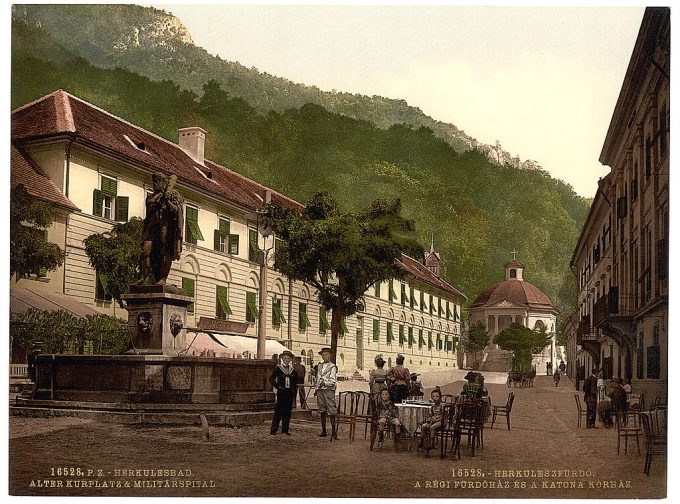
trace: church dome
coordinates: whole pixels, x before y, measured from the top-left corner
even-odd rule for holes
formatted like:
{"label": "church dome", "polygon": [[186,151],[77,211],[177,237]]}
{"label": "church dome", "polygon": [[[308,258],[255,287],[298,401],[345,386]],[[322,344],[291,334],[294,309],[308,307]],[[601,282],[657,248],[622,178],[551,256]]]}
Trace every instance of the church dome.
{"label": "church dome", "polygon": [[524,265],[513,257],[513,260],[504,265],[505,271],[505,280],[494,284],[479,295],[469,308],[471,309],[495,306],[499,303],[506,302],[525,307],[533,311],[551,312],[557,314],[557,311],[547,295],[531,283],[524,280],[523,275]]}
{"label": "church dome", "polygon": [[469,308],[471,309],[492,306],[504,301],[530,308],[531,310],[557,313],[556,309],[546,294],[532,284],[526,281],[519,281],[512,279],[507,279],[503,281],[495,283],[479,295]]}

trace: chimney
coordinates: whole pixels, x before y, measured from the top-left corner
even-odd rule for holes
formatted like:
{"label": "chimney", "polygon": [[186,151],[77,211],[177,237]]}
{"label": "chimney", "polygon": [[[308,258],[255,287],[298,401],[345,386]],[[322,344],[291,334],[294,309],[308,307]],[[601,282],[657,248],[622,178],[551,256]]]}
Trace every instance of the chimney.
{"label": "chimney", "polygon": [[187,127],[178,129],[179,147],[187,153],[193,160],[202,165],[204,165],[204,152],[206,131],[199,127]]}

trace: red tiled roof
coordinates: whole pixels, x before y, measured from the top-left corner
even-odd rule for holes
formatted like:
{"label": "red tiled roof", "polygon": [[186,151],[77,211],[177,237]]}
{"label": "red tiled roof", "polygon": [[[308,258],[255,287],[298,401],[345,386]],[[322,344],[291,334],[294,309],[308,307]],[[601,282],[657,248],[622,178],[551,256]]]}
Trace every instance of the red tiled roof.
{"label": "red tiled roof", "polygon": [[34,197],[75,211],[80,210],[67,198],[66,198],[56,185],[28,156],[13,145],[11,145],[11,187],[13,188],[22,183],[29,194]]}
{"label": "red tiled roof", "polygon": [[[14,110],[11,122],[13,140],[27,140],[67,134],[84,143],[90,143],[154,170],[177,175],[179,180],[225,199],[249,210],[260,210],[264,208],[265,193],[267,188],[227,168],[206,159],[204,168],[197,163],[177,145],[111,114],[62,90],[58,90],[40,99]],[[272,199],[287,207],[302,208],[301,204],[275,191],[271,191]],[[137,144],[144,143],[145,150],[137,149],[131,142]],[[211,179],[201,173],[211,172]]]}
{"label": "red tiled roof", "polygon": [[429,269],[425,265],[409,256],[402,254],[401,259],[396,262],[410,275],[417,280],[442,290],[467,301],[467,297],[463,293],[441,278],[437,276]]}
{"label": "red tiled roof", "polygon": [[[12,139],[18,142],[55,136],[68,135],[84,143],[90,143],[110,152],[147,167],[169,174],[175,174],[180,181],[200,188],[212,194],[250,210],[260,210],[264,208],[265,191],[270,190],[272,199],[285,207],[302,209],[303,205],[285,196],[218,164],[206,159],[203,168],[177,145],[111,114],[62,90],[57,91],[14,110],[11,117]],[[403,254],[399,265],[416,279],[466,300],[465,295],[445,281],[435,275],[420,262]],[[138,149],[131,142],[137,144],[144,143],[145,151]],[[208,171],[212,174],[211,180],[200,173]]]}
{"label": "red tiled roof", "polygon": [[558,312],[546,294],[532,284],[526,281],[514,280],[505,280],[494,284],[479,295],[470,307],[470,309],[491,306],[502,301],[507,301],[541,311]]}

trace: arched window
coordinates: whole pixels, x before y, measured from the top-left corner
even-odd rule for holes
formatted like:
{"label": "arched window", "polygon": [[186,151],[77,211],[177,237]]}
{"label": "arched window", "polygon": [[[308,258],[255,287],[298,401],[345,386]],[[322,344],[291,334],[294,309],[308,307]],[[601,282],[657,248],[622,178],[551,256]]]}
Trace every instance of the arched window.
{"label": "arched window", "polygon": [[515,269],[511,269],[510,272],[510,278],[516,278],[517,274],[516,275],[516,271]]}

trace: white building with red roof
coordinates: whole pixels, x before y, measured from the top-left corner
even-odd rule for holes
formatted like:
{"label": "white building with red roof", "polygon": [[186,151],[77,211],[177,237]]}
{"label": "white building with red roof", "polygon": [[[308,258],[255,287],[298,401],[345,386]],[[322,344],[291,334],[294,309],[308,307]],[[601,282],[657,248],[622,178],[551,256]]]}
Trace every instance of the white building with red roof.
{"label": "white building with red roof", "polygon": [[555,342],[556,319],[558,312],[549,297],[537,287],[524,279],[524,265],[519,261],[514,259],[504,265],[505,271],[505,276],[504,280],[494,283],[479,295],[471,305],[469,309],[470,323],[474,324],[478,322],[484,323],[489,334],[491,344],[494,337],[513,323],[518,323],[526,327],[536,330],[543,328],[552,336],[552,344],[544,350],[543,354],[535,354],[533,364],[538,372],[545,372],[545,363],[552,362],[555,370],[559,362],[555,363],[557,350]]}
{"label": "white building with red roof", "polygon": [[[288,207],[302,208],[301,204],[204,157],[206,131],[197,126],[178,130],[178,143],[171,142],[111,114],[60,89],[12,111],[12,185],[21,176],[31,195],[50,198],[65,209],[64,219],[49,230],[49,240],[59,244],[68,252],[64,266],[43,279],[27,278],[20,281],[29,286],[41,280],[44,287],[69,296],[104,313],[126,318],[127,314],[106,293],[106,279],[91,268],[82,241],[91,234],[108,232],[116,222],[124,222],[134,216],[144,217],[146,194],[151,190],[151,173],[158,171],[178,176],[177,188],[185,199],[185,241],[181,258],[174,263],[168,281],[186,289],[196,299],[186,325],[197,328],[215,319],[224,321],[240,336],[239,348],[257,334],[259,269],[257,262],[257,249],[274,245],[261,234],[256,216],[270,199]],[[343,323],[344,335],[339,339],[337,363],[343,375],[371,368],[376,354],[382,354],[389,365],[400,352],[414,370],[456,368],[456,343],[460,336],[460,307],[467,297],[439,276],[439,271],[405,255],[398,261],[407,274],[405,281],[383,282],[365,294],[365,311],[347,318]],[[321,347],[330,344],[330,316],[317,304],[315,292],[302,283],[291,282],[271,268],[268,273],[267,336],[312,361]],[[251,356],[248,351],[240,351],[240,356]]]}

